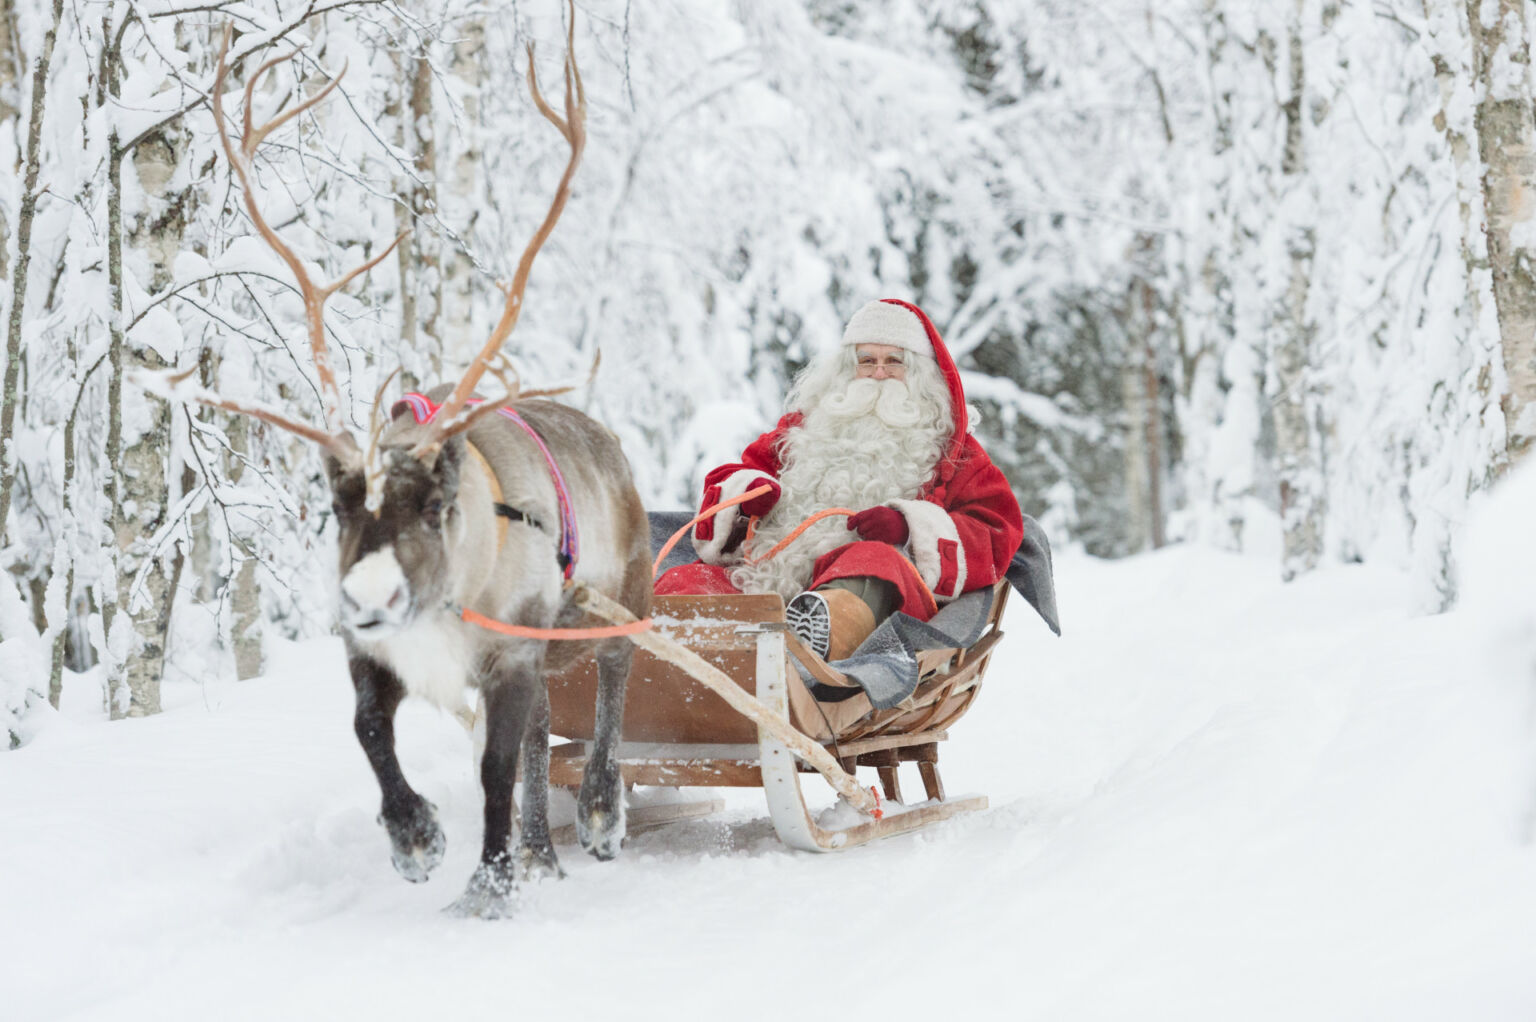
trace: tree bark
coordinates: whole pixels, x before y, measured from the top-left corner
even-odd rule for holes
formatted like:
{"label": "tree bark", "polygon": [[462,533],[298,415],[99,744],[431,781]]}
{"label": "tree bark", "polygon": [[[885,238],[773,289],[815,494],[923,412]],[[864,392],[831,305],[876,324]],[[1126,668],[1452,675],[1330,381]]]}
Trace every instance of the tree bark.
{"label": "tree bark", "polygon": [[[416,370],[426,361],[420,358],[417,303],[416,298],[416,224],[413,217],[411,198],[413,186],[408,174],[399,171],[394,179],[396,233],[404,237],[395,250],[401,311],[398,333],[400,343],[401,385],[406,390],[418,389],[422,383],[421,375]],[[391,90],[391,101],[385,109],[385,116],[392,120],[394,127],[392,141],[396,151],[406,152],[407,124],[410,88],[406,81],[405,67],[409,66],[399,52],[391,51],[391,58],[399,91]]]}
{"label": "tree bark", "polygon": [[[230,587],[230,605],[233,616],[230,637],[238,680],[246,680],[258,676],[262,670],[262,628],[259,581],[257,574],[257,559],[254,550],[247,550],[243,559],[239,561],[233,579],[226,582]],[[249,455],[251,429],[250,420],[236,415],[225,430],[234,453],[226,458],[226,470],[231,483],[240,484],[246,465],[237,455]],[[238,537],[230,536],[226,539],[232,546],[239,547]]]}
{"label": "tree bark", "polygon": [[41,158],[41,135],[45,106],[47,80],[63,6],[62,0],[53,0],[51,25],[44,37],[42,49],[34,65],[32,98],[28,129],[26,161],[17,227],[17,259],[13,277],[11,306],[7,326],[6,355],[3,390],[0,394],[0,542],[5,535],[17,465],[13,446],[25,305],[31,256],[31,234],[37,199],[37,187]]}
{"label": "tree bark", "polygon": [[21,99],[19,91],[22,65],[16,21],[14,0],[0,0],[0,127],[8,130],[10,122],[19,116]]}
{"label": "tree bark", "polygon": [[[410,118],[409,122],[416,176],[411,192],[411,211],[418,228],[437,217],[437,155],[432,97],[432,69],[427,53],[421,52],[414,57],[411,65]],[[445,355],[440,321],[441,296],[440,244],[436,232],[418,229],[414,234],[416,257],[416,309],[422,336],[430,354],[433,377],[440,376]]]}
{"label": "tree bark", "polygon": [[246,680],[259,676],[263,668],[260,590],[256,571],[257,563],[255,556],[248,556],[240,562],[233,582],[231,604],[233,614],[232,635],[237,680]]}
{"label": "tree bark", "polygon": [[[435,380],[441,377],[444,355],[441,331],[441,291],[440,246],[431,225],[436,217],[436,156],[431,93],[432,67],[424,50],[405,59],[401,71],[404,81],[396,143],[412,153],[412,173],[401,177],[396,219],[401,229],[410,228],[412,232],[397,250],[401,292],[403,364],[421,366],[426,376]],[[417,384],[412,373],[404,380],[408,386]]]}
{"label": "tree bark", "polygon": [[1154,342],[1156,326],[1156,295],[1150,283],[1143,279],[1140,284],[1144,330],[1142,348],[1142,370],[1145,412],[1144,422],[1148,485],[1148,497],[1151,547],[1155,550],[1166,545],[1165,523],[1163,515],[1162,464],[1163,431],[1161,417],[1161,391]]}
{"label": "tree bark", "polygon": [[1536,129],[1529,76],[1530,42],[1525,0],[1467,0],[1466,6],[1478,100],[1475,116],[1479,152],[1484,168],[1482,179],[1486,237],[1507,385],[1503,400],[1510,463],[1526,455],[1536,441]]}
{"label": "tree bark", "polygon": [[1486,218],[1480,170],[1471,38],[1466,8],[1456,5],[1444,5],[1434,0],[1424,0],[1428,44],[1441,99],[1441,108],[1434,121],[1447,139],[1454,164],[1461,234],[1461,252],[1467,283],[1467,303],[1464,318],[1468,340],[1477,346],[1478,389],[1489,405],[1501,399],[1506,385],[1487,239],[1483,226]]}
{"label": "tree bark", "polygon": [[[14,0],[0,0],[0,131],[7,135],[16,135],[14,164],[4,168],[8,173],[17,174],[21,173],[24,154],[24,148],[19,137],[21,58],[16,30]],[[4,204],[0,204],[0,280],[8,280],[10,275],[9,250],[11,228],[10,211]]]}
{"label": "tree bark", "polygon": [[[54,564],[55,579],[62,568],[65,578],[62,606],[63,620],[57,624],[57,631],[54,637],[50,670],[48,699],[54,708],[59,709],[62,692],[62,674],[66,661],[71,638],[71,627],[74,611],[75,577],[75,553],[78,543],[75,517],[73,488],[76,470],[75,440],[79,409],[90,377],[89,372],[81,382],[69,415],[65,422],[63,439],[64,455],[61,502],[64,521]],[[74,346],[71,342],[70,358],[73,363],[75,355]]]}
{"label": "tree bark", "polygon": [[[1126,315],[1126,352],[1119,372],[1121,395],[1124,411],[1124,490],[1127,513],[1124,524],[1126,549],[1133,553],[1151,548],[1153,528],[1149,496],[1150,484],[1148,473],[1150,461],[1146,447],[1148,436],[1144,426],[1146,414],[1145,403],[1146,397],[1141,368],[1137,357],[1140,347],[1135,337],[1135,322],[1133,316]],[[1127,305],[1134,306],[1133,298]]]}
{"label": "tree bark", "polygon": [[[151,350],[128,347],[123,329],[123,241],[121,172],[124,153],[115,130],[108,137],[108,255],[113,387],[117,391],[113,426],[117,428],[121,455],[109,461],[116,479],[113,521],[115,539],[118,613],[113,627],[125,627],[124,613],[130,630],[126,638],[108,637],[114,654],[109,667],[114,714],[120,709],[128,716],[144,716],[159,712],[161,682],[175,571],[167,571],[150,546],[150,538],[165,523],[168,506],[167,463],[170,429],[169,407],[164,401],[143,393],[133,395],[133,400],[146,403],[145,427],[127,448],[121,448],[122,380],[124,366],[154,370],[166,368],[164,361]],[[122,707],[123,692],[127,697],[127,707]]]}
{"label": "tree bark", "polygon": [[1306,201],[1307,180],[1306,123],[1306,73],[1302,16],[1305,0],[1295,0],[1287,18],[1289,92],[1283,106],[1286,136],[1282,166],[1283,238],[1290,263],[1288,283],[1277,318],[1278,336],[1271,367],[1277,391],[1274,403],[1283,540],[1282,578],[1288,581],[1317,567],[1323,547],[1324,488],[1315,448],[1311,371],[1313,328],[1307,309],[1315,252],[1314,202]]}
{"label": "tree bark", "polygon": [[449,351],[471,350],[481,342],[474,325],[484,316],[484,278],[462,246],[470,244],[483,201],[483,133],[481,97],[486,79],[485,24],[478,18],[465,22],[454,45],[449,72],[457,82],[462,104],[460,128],[450,139],[458,146],[450,154],[439,150],[438,157],[445,170],[436,189],[441,217],[454,227],[462,243],[444,247],[441,262],[442,282],[438,292],[442,306],[441,327],[443,342]]}
{"label": "tree bark", "polygon": [[[121,272],[120,155],[116,135],[109,138],[108,175],[108,215],[109,341],[108,423],[105,456],[109,510],[112,533],[110,550],[116,572],[120,575],[125,568],[118,554],[121,525],[124,482],[122,468],[122,391],[124,350],[121,311]],[[102,652],[106,667],[106,699],[109,716],[115,720],[125,716],[130,705],[124,672],[124,660],[133,653],[126,643],[115,641],[120,587],[114,578],[104,587],[100,597],[105,643]]]}

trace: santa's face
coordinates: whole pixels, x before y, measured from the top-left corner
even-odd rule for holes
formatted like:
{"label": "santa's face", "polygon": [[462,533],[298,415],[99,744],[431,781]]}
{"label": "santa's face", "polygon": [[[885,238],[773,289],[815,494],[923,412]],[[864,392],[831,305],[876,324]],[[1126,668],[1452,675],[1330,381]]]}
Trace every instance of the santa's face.
{"label": "santa's face", "polygon": [[[887,366],[877,364],[867,376],[856,367],[851,378],[846,360],[837,368],[818,366],[828,374],[800,393],[814,392],[815,400],[805,406],[802,423],[788,432],[782,444],[781,499],[760,524],[748,555],[759,556],[818,510],[836,507],[858,510],[917,496],[932,474],[952,431],[947,393],[937,367],[918,363],[911,353],[892,347],[878,357],[890,359],[892,351],[903,355],[902,378],[891,376]],[[817,523],[781,555],[757,565],[735,569],[731,580],[746,592],[777,591],[787,599],[807,584],[814,561],[823,553],[857,539],[848,532],[845,518],[829,518]]]}

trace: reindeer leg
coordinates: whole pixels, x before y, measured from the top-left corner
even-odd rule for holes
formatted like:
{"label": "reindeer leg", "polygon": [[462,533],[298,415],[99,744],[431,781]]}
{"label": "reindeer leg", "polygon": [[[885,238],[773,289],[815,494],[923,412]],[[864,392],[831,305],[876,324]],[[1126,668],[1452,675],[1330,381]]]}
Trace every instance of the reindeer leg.
{"label": "reindeer leg", "polygon": [[[470,879],[462,896],[445,910],[452,914],[490,919],[508,917],[513,911],[512,898],[517,886],[517,862],[511,850],[512,833],[513,789],[521,743],[527,729],[541,675],[538,665],[521,662],[488,678],[484,688],[486,699],[486,746],[481,765],[481,779],[484,792],[484,838],[481,860]],[[525,802],[534,797],[525,791]]]}
{"label": "reindeer leg", "polygon": [[391,669],[368,657],[354,653],[349,664],[356,694],[354,725],[358,739],[374,771],[383,796],[379,819],[391,838],[393,866],[410,882],[423,882],[444,857],[445,841],[435,807],[411,788],[403,775],[395,750],[394,719],[398,705],[405,694],[403,684]]}
{"label": "reindeer leg", "polygon": [[550,711],[547,687],[541,683],[533,694],[533,706],[529,718],[522,751],[522,773],[523,793],[521,839],[519,847],[519,863],[523,879],[537,879],[547,877],[562,878],[564,874],[560,867],[551,838],[548,819],[549,763],[549,733]]}
{"label": "reindeer leg", "polygon": [[609,860],[617,856],[625,835],[624,787],[618,760],[618,747],[623,716],[626,684],[635,649],[626,639],[606,643],[597,654],[598,674],[598,694],[595,712],[594,736],[578,799],[576,822],[577,836],[582,847],[600,860]]}

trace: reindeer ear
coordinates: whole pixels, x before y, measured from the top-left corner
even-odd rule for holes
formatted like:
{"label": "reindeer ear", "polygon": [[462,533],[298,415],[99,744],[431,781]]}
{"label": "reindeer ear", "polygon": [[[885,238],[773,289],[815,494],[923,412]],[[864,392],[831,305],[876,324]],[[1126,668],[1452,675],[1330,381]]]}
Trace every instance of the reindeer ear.
{"label": "reindeer ear", "polygon": [[334,491],[337,483],[344,471],[344,467],[340,459],[331,451],[327,449],[322,449],[322,458],[325,474],[328,482]]}

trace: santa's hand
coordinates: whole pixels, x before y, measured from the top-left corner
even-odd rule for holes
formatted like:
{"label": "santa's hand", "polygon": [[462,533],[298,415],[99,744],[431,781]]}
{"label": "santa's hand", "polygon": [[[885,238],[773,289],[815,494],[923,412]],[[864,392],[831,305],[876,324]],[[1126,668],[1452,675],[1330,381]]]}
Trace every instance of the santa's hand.
{"label": "santa's hand", "polygon": [[772,508],[780,493],[780,485],[769,476],[756,476],[749,485],[740,490],[735,488],[740,484],[727,480],[726,486],[718,485],[708,487],[704,497],[702,511],[707,511],[727,498],[724,491],[728,489],[738,494],[749,493],[766,485],[770,491],[740,502],[731,504],[700,520],[695,527],[693,539],[696,552],[707,563],[722,563],[734,553],[745,537],[748,519],[760,517]]}
{"label": "santa's hand", "polygon": [[759,476],[747,487],[745,492],[750,492],[766,485],[772,488],[767,492],[742,502],[739,506],[742,514],[749,518],[760,518],[768,513],[777,502],[781,492],[780,484],[765,476]]}
{"label": "santa's hand", "polygon": [[888,506],[880,506],[865,510],[851,516],[848,521],[847,528],[858,533],[861,538],[869,541],[882,542],[897,546],[905,544],[909,537],[908,524],[900,511]]}

